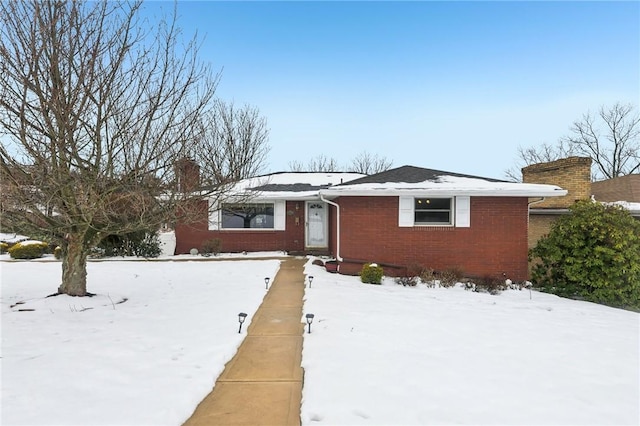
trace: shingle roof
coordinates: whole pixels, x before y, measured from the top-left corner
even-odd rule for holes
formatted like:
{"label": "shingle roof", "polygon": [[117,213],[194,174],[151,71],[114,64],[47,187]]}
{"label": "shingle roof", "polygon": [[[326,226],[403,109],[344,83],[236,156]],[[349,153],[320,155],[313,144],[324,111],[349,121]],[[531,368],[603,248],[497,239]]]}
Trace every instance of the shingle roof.
{"label": "shingle roof", "polygon": [[490,182],[506,182],[501,180],[457,173],[417,167],[405,165],[397,168],[392,169],[344,183],[343,185],[352,185],[374,183],[395,183],[399,182],[412,183],[416,183],[428,181],[437,182],[439,177],[444,176],[449,176],[466,178],[481,179]]}
{"label": "shingle roof", "polygon": [[591,185],[591,191],[593,196],[599,201],[612,202],[617,201],[640,202],[640,174],[632,174],[630,175],[622,176],[615,178],[602,181],[593,182]]}

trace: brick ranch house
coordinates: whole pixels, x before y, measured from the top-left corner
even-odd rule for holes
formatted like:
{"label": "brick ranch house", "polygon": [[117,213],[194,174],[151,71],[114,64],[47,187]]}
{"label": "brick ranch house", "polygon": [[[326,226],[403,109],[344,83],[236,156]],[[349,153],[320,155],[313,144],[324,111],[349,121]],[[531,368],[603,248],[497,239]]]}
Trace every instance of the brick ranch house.
{"label": "brick ranch house", "polygon": [[506,276],[514,280],[528,279],[527,242],[529,200],[533,197],[554,197],[566,195],[566,191],[555,185],[517,183],[409,166],[401,167],[368,176],[349,173],[278,173],[242,181],[225,200],[212,202],[206,216],[196,223],[176,225],[176,253],[187,253],[193,248],[199,248],[206,239],[220,238],[224,252],[257,251],[285,251],[292,254],[324,254],[332,256],[340,263],[340,273],[353,274],[359,271],[363,263],[375,262],[383,266],[387,275],[401,272],[408,266],[417,264],[439,270],[455,267],[460,269],[468,276]]}

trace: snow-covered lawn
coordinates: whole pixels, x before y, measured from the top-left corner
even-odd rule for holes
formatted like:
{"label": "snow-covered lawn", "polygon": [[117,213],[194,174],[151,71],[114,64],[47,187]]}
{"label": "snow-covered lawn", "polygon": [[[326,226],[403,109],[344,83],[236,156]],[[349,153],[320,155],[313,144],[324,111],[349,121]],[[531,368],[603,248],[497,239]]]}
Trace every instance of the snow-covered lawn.
{"label": "snow-covered lawn", "polygon": [[[244,260],[240,261],[188,261],[180,262],[124,261],[90,262],[88,266],[88,290],[102,296],[81,299],[64,296],[41,299],[56,290],[60,281],[61,263],[48,261],[0,262],[2,285],[2,425],[180,425],[189,417],[199,402],[212,388],[217,377],[235,353],[245,334],[238,334],[238,312],[254,313],[265,295],[264,277],[274,277],[281,262],[277,260]],[[13,303],[30,299],[40,299],[17,307],[35,308],[35,311],[17,312],[9,308]],[[252,319],[250,314],[243,327],[247,327]],[[129,299],[124,303],[116,304],[124,298]]]}
{"label": "snow-covered lawn", "polygon": [[[506,291],[496,297],[455,288],[402,287],[387,278],[382,286],[364,285],[357,278],[330,274],[309,262],[305,271],[314,278],[311,288],[306,288],[304,313],[315,313],[311,334],[305,334],[303,361],[305,372],[302,412],[302,423],[339,425],[372,424],[639,424],[640,314],[533,292]],[[244,330],[264,296],[264,276],[274,277],[280,261],[242,259],[237,261],[195,261],[173,262],[114,261],[89,263],[89,290],[103,296],[79,300],[61,295],[23,305],[37,310],[19,313],[9,306],[21,300],[38,299],[56,290],[60,275],[59,261],[0,262],[2,278],[2,425],[180,425],[207,393],[245,335],[237,333],[237,312],[250,313]]]}
{"label": "snow-covered lawn", "polygon": [[306,274],[315,276],[311,288],[306,289],[305,312],[315,314],[310,334],[305,335],[303,358],[305,373],[301,421],[306,424],[349,425],[362,424],[395,425],[422,424],[579,425],[596,424],[605,425],[640,424],[640,315],[585,302],[574,301],[536,292],[509,290],[495,296],[453,288],[404,287],[385,277],[382,287],[359,283],[357,278],[328,274],[319,266],[307,265]]}

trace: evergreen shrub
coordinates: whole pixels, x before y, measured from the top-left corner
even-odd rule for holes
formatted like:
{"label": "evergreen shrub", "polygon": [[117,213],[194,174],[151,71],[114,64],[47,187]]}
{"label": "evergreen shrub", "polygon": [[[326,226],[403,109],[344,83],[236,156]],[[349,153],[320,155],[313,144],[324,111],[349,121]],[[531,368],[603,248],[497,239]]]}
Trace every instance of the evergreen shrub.
{"label": "evergreen shrub", "polygon": [[615,205],[606,205],[589,201],[581,201],[570,207],[571,214],[560,217],[552,226],[549,234],[542,238],[530,252],[530,258],[533,262],[532,281],[541,290],[565,297],[575,298],[622,308],[640,309],[640,221],[633,218],[627,210]]}
{"label": "evergreen shrub", "polygon": [[363,267],[360,273],[360,278],[363,283],[377,284],[381,284],[382,279],[383,275],[383,268],[375,263],[366,263]]}
{"label": "evergreen shrub", "polygon": [[109,235],[100,242],[95,252],[107,257],[122,256],[135,256],[149,258],[156,258],[162,253],[161,244],[158,233],[155,231],[141,230],[120,235]]}
{"label": "evergreen shrub", "polygon": [[14,244],[11,248],[8,249],[8,254],[9,252],[11,258],[16,259],[30,259],[41,258],[46,251],[48,247],[47,243],[36,241],[25,241]]}

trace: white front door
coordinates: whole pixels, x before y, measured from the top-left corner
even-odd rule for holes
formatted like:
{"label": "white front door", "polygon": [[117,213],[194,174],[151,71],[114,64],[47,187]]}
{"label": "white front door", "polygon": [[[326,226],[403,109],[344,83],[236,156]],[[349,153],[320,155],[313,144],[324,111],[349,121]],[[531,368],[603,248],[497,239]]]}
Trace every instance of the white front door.
{"label": "white front door", "polygon": [[323,248],[328,247],[328,207],[326,203],[318,201],[307,201],[306,204],[306,247]]}

